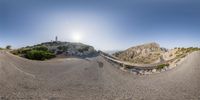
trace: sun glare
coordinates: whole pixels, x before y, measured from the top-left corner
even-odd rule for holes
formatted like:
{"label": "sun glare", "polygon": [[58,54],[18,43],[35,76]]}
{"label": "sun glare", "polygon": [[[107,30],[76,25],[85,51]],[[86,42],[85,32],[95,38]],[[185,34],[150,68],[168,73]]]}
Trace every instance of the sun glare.
{"label": "sun glare", "polygon": [[81,34],[79,33],[73,33],[72,36],[73,41],[76,42],[80,42],[81,40]]}

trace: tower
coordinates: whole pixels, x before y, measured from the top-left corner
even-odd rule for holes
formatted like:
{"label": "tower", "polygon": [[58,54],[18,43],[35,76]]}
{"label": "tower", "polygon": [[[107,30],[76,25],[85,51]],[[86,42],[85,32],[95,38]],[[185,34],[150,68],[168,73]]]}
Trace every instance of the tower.
{"label": "tower", "polygon": [[56,35],[55,39],[56,43],[58,41],[58,37]]}

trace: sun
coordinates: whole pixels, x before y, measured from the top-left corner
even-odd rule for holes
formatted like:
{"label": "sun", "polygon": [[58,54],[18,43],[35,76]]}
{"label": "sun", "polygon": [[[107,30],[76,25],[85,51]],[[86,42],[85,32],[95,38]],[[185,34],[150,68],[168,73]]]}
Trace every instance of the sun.
{"label": "sun", "polygon": [[72,34],[72,38],[74,42],[80,42],[82,37],[80,33],[77,32]]}

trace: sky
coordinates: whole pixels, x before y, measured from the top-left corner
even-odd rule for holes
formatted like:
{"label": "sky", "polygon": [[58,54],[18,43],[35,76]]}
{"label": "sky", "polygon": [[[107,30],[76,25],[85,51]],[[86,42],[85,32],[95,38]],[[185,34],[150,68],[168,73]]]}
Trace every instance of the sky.
{"label": "sky", "polygon": [[55,36],[58,36],[58,41],[79,42],[94,46],[97,50],[123,50],[136,45],[152,42],[156,42],[160,44],[161,47],[171,48],[178,47],[200,47],[200,0],[0,0],[0,47],[4,47],[11,44],[13,48],[20,48],[28,45],[32,45],[53,40],[55,40]]}

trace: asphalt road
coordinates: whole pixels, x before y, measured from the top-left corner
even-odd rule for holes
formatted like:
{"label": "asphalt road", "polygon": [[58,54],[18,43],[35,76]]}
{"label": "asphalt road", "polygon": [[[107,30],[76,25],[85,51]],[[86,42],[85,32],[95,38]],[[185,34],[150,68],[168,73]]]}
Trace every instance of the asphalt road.
{"label": "asphalt road", "polygon": [[117,68],[117,65],[113,65],[109,63],[103,58],[99,56],[87,59],[68,58],[66,59],[56,59],[48,61],[33,61],[21,58],[8,53],[4,51],[0,51],[0,100],[200,100],[200,52],[195,52],[190,55],[186,58],[184,62],[177,67],[171,70],[158,74],[147,75],[141,76],[132,74],[122,71]]}

